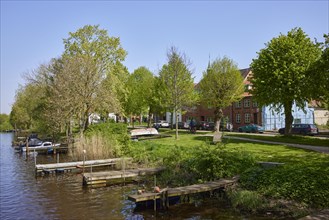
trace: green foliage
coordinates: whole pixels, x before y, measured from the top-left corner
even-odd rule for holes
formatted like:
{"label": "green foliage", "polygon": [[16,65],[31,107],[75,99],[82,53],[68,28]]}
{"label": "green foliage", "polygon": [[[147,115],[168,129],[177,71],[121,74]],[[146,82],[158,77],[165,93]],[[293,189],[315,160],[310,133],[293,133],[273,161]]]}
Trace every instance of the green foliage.
{"label": "green foliage", "polygon": [[290,133],[293,120],[291,112],[293,103],[294,101],[297,106],[303,109],[307,101],[314,97],[314,93],[310,91],[327,82],[323,81],[319,81],[316,74],[308,70],[319,58],[321,54],[321,50],[317,44],[313,43],[309,37],[303,32],[301,28],[294,28],[285,35],[281,34],[278,38],[273,38],[270,42],[266,44],[266,48],[262,49],[258,54],[257,58],[253,60],[251,65],[253,76],[251,80],[253,87],[251,91],[256,101],[261,105],[272,105],[278,110],[284,107],[285,113],[286,134]]}
{"label": "green foliage", "polygon": [[203,181],[208,181],[226,177],[231,177],[238,174],[242,172],[246,169],[255,165],[255,160],[253,156],[245,151],[237,150],[233,148],[228,148],[223,145],[202,145],[195,149],[194,155],[195,156],[188,161],[188,166],[191,171],[198,178]]}
{"label": "green foliage", "polygon": [[324,49],[323,49],[321,57],[312,65],[309,71],[309,75],[313,74],[316,76],[309,79],[313,84],[318,85],[315,87],[308,91],[312,94],[312,97],[316,100],[321,101],[321,107],[323,107],[328,110],[329,110],[329,34],[325,35],[324,34],[325,42],[320,44],[322,44]]}
{"label": "green foliage", "polygon": [[257,192],[245,190],[229,190],[231,191],[227,191],[228,197],[230,200],[233,207],[234,208],[243,211],[255,213],[257,210],[261,209],[264,205],[264,200]]}
{"label": "green foliage", "polygon": [[[189,68],[190,64],[185,55],[178,52],[176,48],[172,47],[168,52],[167,56],[168,58],[168,63],[164,65],[160,71],[159,75],[158,88],[157,86],[159,96],[161,100],[162,107],[167,108],[171,112],[177,115],[181,112],[182,108],[188,106],[192,106],[197,100],[197,95],[194,89],[194,83],[191,70]],[[178,138],[178,128],[176,122],[176,133],[175,137]]]}
{"label": "green foliage", "polygon": [[222,59],[216,59],[208,68],[203,74],[203,77],[199,84],[200,93],[201,91],[202,102],[213,107],[215,111],[216,130],[219,131],[219,127],[218,125],[223,115],[223,109],[229,106],[234,102],[240,100],[244,91],[243,80],[244,80],[237,66],[234,61],[226,57]]}
{"label": "green foliage", "polygon": [[14,127],[10,124],[10,120],[9,115],[5,114],[0,114],[0,131],[12,130],[13,128]]}
{"label": "green foliage", "polygon": [[306,167],[304,163],[288,164],[282,166],[269,169],[255,168],[249,170],[241,175],[240,179],[241,185],[247,189],[256,190],[263,195],[277,198],[281,198],[290,199],[310,205],[318,208],[329,207],[329,161],[323,161],[323,163],[309,164]]}
{"label": "green foliage", "polygon": [[129,76],[127,84],[126,83],[128,93],[128,97],[124,105],[125,110],[126,114],[139,115],[147,113],[150,107],[152,100],[153,96],[154,84],[154,77],[152,73],[145,67],[139,67]]}

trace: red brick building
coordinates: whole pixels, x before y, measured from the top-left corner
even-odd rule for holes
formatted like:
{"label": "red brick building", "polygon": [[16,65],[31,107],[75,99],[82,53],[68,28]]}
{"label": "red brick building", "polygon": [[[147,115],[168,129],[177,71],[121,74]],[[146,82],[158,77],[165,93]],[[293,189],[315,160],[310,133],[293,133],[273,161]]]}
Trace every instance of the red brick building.
{"label": "red brick building", "polygon": [[[223,110],[225,120],[233,124],[233,129],[237,131],[238,127],[253,123],[253,124],[257,124],[262,125],[262,117],[261,108],[259,108],[257,103],[252,100],[252,95],[248,92],[251,88],[249,78],[251,74],[250,68],[240,70],[241,74],[244,79],[245,91],[242,100],[233,104],[233,105],[228,107]],[[187,109],[185,113],[182,118],[183,121],[187,121],[193,118],[199,121],[203,121],[214,122],[214,109],[209,106],[200,105]]]}

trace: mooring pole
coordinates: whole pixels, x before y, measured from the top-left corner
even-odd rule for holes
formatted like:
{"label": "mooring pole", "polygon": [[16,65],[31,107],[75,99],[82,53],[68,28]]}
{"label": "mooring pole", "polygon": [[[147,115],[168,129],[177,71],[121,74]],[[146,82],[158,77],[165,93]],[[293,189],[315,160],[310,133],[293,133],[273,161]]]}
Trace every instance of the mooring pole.
{"label": "mooring pole", "polygon": [[84,175],[85,167],[85,162],[86,154],[86,150],[83,150],[83,173]]}
{"label": "mooring pole", "polygon": [[36,152],[34,147],[34,159],[35,169],[36,167],[36,155],[37,157]]}
{"label": "mooring pole", "polygon": [[124,185],[125,187],[125,158],[122,159],[123,163],[123,173]]}
{"label": "mooring pole", "polygon": [[28,141],[28,137],[27,136],[26,143],[26,157],[28,157],[29,151]]}

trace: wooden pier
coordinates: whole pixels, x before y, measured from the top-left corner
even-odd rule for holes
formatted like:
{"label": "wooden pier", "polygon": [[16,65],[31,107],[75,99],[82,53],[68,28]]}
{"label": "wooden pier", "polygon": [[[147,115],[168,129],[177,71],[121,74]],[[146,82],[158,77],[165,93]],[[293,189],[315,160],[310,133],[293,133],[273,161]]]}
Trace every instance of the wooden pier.
{"label": "wooden pier", "polygon": [[84,173],[83,176],[83,184],[87,186],[97,185],[100,186],[105,186],[111,184],[115,184],[125,182],[130,182],[134,180],[140,176],[151,175],[155,174],[165,169],[163,168],[142,168],[138,169],[125,170],[109,171],[104,172]]}
{"label": "wooden pier", "polygon": [[224,188],[237,182],[238,178],[234,177],[236,178],[228,179],[222,179],[214,181],[201,184],[198,184],[181,187],[173,188],[167,188],[162,190],[158,193],[144,193],[136,195],[130,195],[129,194],[128,199],[136,203],[147,202],[154,202],[154,208],[156,211],[156,202],[157,200],[161,200],[160,204],[165,207],[163,208],[169,208],[169,199],[173,197],[189,196],[189,195],[198,193],[207,192],[212,192],[217,189]]}
{"label": "wooden pier", "polygon": [[129,161],[133,159],[131,158],[111,158],[113,159],[93,160],[84,161],[70,162],[62,163],[42,164],[36,164],[35,168],[37,176],[39,174],[47,174],[57,172],[68,172],[74,170],[81,170],[84,168],[92,167],[96,167],[109,166],[117,164],[120,162],[125,161]]}

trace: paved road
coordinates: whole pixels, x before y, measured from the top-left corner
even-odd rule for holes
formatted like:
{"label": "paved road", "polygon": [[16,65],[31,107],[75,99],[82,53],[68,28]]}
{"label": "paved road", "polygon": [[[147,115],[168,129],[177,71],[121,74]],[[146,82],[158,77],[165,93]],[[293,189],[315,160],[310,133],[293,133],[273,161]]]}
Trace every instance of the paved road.
{"label": "paved road", "polygon": [[224,136],[223,138],[235,139],[248,141],[260,143],[274,144],[290,146],[291,147],[301,148],[304,149],[311,150],[324,153],[329,154],[329,144],[328,147],[315,146],[309,145],[305,145],[297,144],[287,143],[277,142],[261,140],[257,140],[249,138],[240,137],[230,136]]}

